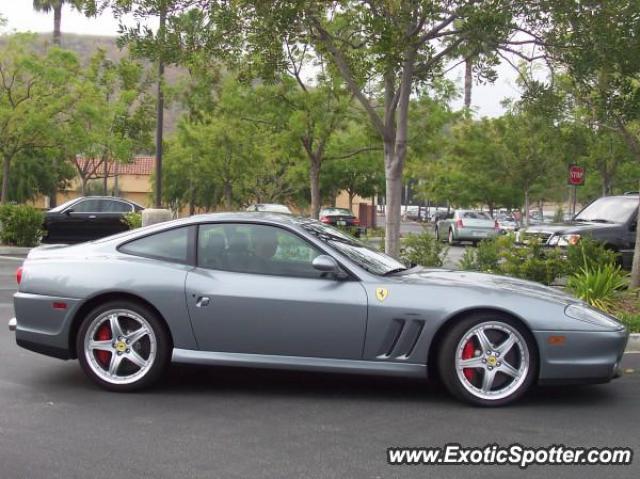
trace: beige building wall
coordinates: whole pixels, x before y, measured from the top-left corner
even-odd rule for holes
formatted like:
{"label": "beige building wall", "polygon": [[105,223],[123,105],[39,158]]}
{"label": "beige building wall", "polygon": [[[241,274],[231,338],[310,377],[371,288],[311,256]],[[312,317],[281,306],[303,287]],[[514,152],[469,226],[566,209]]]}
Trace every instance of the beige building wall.
{"label": "beige building wall", "polygon": [[[336,198],[335,206],[339,208],[349,208],[349,196],[347,192],[343,190],[344,191],[340,191]],[[372,198],[363,198],[357,195],[353,198],[352,207],[352,212],[357,216],[359,209],[359,204],[364,203],[362,204],[372,205]]]}

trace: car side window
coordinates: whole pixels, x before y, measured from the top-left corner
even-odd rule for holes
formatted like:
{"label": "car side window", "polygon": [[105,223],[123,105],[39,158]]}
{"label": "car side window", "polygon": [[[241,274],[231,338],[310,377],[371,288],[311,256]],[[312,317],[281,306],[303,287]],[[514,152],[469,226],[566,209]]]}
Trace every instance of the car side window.
{"label": "car side window", "polygon": [[97,199],[86,199],[81,201],[80,201],[69,207],[73,212],[82,213],[96,213],[101,211],[102,201]]}
{"label": "car side window", "polygon": [[101,211],[111,213],[127,213],[133,211],[132,205],[121,201],[111,200],[104,200]]}
{"label": "car side window", "polygon": [[284,276],[315,278],[321,277],[322,273],[311,266],[313,259],[323,253],[297,235],[278,227],[254,224],[206,224],[199,227],[198,250],[198,266],[205,268],[235,272]]}
{"label": "car side window", "polygon": [[160,232],[138,239],[129,242],[120,247],[119,251],[128,254],[159,259],[174,262],[186,263],[188,257],[189,227],[182,227]]}

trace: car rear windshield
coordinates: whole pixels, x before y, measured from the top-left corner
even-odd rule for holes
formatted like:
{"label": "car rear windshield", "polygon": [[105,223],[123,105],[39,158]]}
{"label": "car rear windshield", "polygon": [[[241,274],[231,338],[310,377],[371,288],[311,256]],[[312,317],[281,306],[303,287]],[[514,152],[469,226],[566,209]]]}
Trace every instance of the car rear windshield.
{"label": "car rear windshield", "polygon": [[583,209],[575,218],[576,221],[598,222],[609,223],[626,223],[637,210],[639,201],[637,197],[630,196],[628,197],[604,197],[595,201]]}
{"label": "car rear windshield", "polygon": [[472,219],[476,219],[491,220],[491,218],[487,213],[483,212],[470,211],[460,212],[460,217],[463,218]]}
{"label": "car rear windshield", "polygon": [[353,216],[353,214],[350,210],[346,209],[338,208],[328,208],[321,211],[321,215],[326,216],[338,216],[336,215],[345,216]]}

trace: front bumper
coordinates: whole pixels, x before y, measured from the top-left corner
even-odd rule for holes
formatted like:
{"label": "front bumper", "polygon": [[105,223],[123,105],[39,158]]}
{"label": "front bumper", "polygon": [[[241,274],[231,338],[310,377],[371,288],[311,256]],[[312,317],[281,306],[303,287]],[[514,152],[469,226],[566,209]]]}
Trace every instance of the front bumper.
{"label": "front bumper", "polygon": [[[539,384],[548,384],[604,383],[620,376],[620,365],[630,333],[625,329],[615,331],[595,332],[577,331],[560,332],[540,331],[534,331],[540,354],[540,361]],[[559,335],[566,336],[563,344],[553,344],[550,337]]]}

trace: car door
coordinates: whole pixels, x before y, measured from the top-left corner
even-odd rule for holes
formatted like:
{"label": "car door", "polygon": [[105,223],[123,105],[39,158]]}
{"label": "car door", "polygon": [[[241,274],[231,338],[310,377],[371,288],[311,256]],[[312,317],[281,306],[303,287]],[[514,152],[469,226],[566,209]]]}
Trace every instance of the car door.
{"label": "car door", "polygon": [[93,239],[92,234],[101,205],[99,198],[85,198],[71,205],[63,211],[54,227],[54,232],[58,242],[81,242]]}
{"label": "car door", "polygon": [[96,215],[95,228],[94,233],[96,238],[104,237],[122,232],[129,229],[128,225],[124,222],[124,215],[133,212],[133,205],[124,201],[116,199],[102,199],[101,202],[100,212]]}
{"label": "car door", "polygon": [[312,259],[323,252],[295,233],[276,226],[246,223],[200,224],[198,234],[197,267],[186,276],[186,292],[189,311],[194,331],[200,348],[206,351],[351,359],[361,359],[365,332],[367,308],[367,296],[360,282],[352,279],[341,280],[325,276],[311,266]]}

